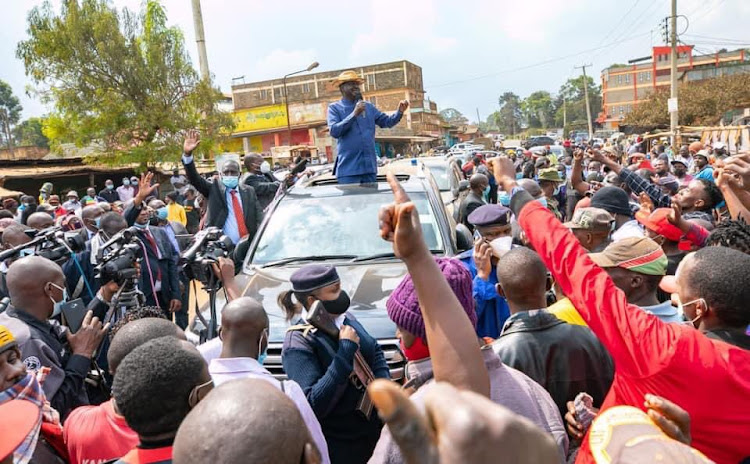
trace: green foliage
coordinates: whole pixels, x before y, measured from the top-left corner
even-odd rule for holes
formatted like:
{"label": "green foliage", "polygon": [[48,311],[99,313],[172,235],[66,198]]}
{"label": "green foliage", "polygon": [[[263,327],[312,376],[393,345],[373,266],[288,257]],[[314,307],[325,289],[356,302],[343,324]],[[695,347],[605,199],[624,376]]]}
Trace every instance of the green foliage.
{"label": "green foliage", "polygon": [[[572,125],[576,126],[580,124],[587,125],[586,120],[587,116],[586,111],[584,89],[584,80],[582,75],[575,78],[569,79],[566,83],[561,86],[555,101],[555,105],[554,122],[557,127],[562,127],[564,118],[562,113],[566,112],[568,126]],[[597,114],[601,111],[602,98],[601,93],[601,87],[595,83],[592,77],[587,76],[587,81],[592,118],[595,119]]]}
{"label": "green foliage", "polygon": [[167,27],[166,11],[157,0],[148,0],[138,14],[125,9],[119,12],[105,0],[64,0],[58,16],[48,1],[30,11],[28,18],[29,39],[18,44],[17,55],[24,62],[27,73],[38,86],[44,101],[54,103],[54,113],[50,116],[44,129],[53,147],[66,142],[72,142],[79,146],[97,145],[103,148],[95,157],[96,161],[118,164],[135,162],[143,164],[177,159],[181,151],[182,130],[198,127],[202,130],[202,141],[199,151],[210,152],[216,139],[230,132],[233,124],[230,115],[216,110],[215,106],[221,95],[210,83],[201,81],[193,67],[185,50],[182,32],[177,27]]}
{"label": "green foliage", "polygon": [[514,92],[506,92],[499,97],[500,110],[495,113],[495,123],[501,132],[506,134],[515,135],[520,129],[522,122],[521,100]]}
{"label": "green foliage", "polygon": [[13,145],[12,128],[20,119],[22,108],[18,99],[13,93],[10,85],[0,79],[0,131],[0,140],[4,140],[7,147],[12,151]]}
{"label": "green foliage", "polygon": [[458,126],[468,124],[468,120],[461,112],[456,109],[452,108],[447,108],[439,112],[440,117],[446,122],[452,125]]}
{"label": "green foliage", "polygon": [[14,129],[13,134],[16,144],[27,146],[35,146],[43,148],[49,148],[49,140],[43,132],[43,120],[40,118],[30,118],[17,125]]}
{"label": "green foliage", "polygon": [[[750,106],[750,74],[745,73],[719,77],[698,82],[686,83],[679,83],[679,125],[716,125],[727,110]],[[669,125],[670,120],[667,108],[667,101],[670,95],[669,88],[656,90],[646,102],[639,103],[625,118],[624,124],[631,124],[640,126],[655,125]]]}
{"label": "green foliage", "polygon": [[521,104],[521,108],[525,120],[530,128],[545,128],[550,127],[553,122],[554,116],[554,109],[552,97],[548,91],[536,91],[523,100]]}

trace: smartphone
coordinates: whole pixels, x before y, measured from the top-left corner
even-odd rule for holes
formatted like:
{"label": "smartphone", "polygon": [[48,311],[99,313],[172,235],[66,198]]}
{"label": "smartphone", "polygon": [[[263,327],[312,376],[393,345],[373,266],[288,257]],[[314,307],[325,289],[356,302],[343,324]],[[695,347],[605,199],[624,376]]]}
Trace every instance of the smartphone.
{"label": "smartphone", "polygon": [[62,306],[61,311],[65,319],[66,324],[72,333],[76,333],[80,328],[85,317],[86,313],[86,307],[83,302],[79,297],[78,299],[72,300],[66,303]]}

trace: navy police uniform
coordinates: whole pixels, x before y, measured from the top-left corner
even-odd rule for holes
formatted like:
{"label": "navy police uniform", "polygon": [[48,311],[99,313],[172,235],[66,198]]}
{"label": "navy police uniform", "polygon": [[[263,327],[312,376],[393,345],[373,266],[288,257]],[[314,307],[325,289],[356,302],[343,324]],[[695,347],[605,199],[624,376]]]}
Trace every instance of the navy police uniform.
{"label": "navy police uniform", "polygon": [[[355,329],[360,339],[359,345],[349,340],[334,339],[321,331],[317,331],[302,318],[288,330],[283,344],[282,361],[286,374],[300,385],[320,423],[327,442],[331,463],[367,463],[379,438],[382,424],[375,410],[368,419],[356,408],[365,390],[360,386],[355,386],[351,379],[355,352],[359,349],[376,378],[390,378],[389,371],[382,351],[376,340],[366,332],[363,326],[351,315],[345,313],[337,318],[337,326],[347,325]],[[291,276],[294,294],[307,294],[339,281],[339,277],[334,267],[316,264],[303,266]]]}

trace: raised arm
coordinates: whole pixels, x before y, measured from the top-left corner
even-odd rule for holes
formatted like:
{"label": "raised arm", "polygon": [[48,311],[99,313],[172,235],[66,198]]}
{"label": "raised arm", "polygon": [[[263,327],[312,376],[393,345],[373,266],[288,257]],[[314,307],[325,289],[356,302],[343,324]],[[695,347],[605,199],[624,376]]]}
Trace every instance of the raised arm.
{"label": "raised arm", "polygon": [[[668,359],[672,354],[680,327],[661,322],[657,317],[627,303],[624,293],[616,287],[606,272],[591,261],[586,251],[568,229],[547,209],[537,202],[526,192],[516,187],[513,179],[509,177],[507,163],[512,171],[512,162],[506,159],[494,162],[493,169],[498,183],[513,192],[511,207],[531,246],[538,253],[565,295],[568,296],[582,317],[611,354],[619,371],[631,376],[640,377],[652,374],[650,369],[661,364],[657,362],[644,363],[643,359]],[[666,347],[656,351],[654,347]]]}
{"label": "raised arm", "polygon": [[458,387],[489,396],[489,376],[483,361],[476,335],[468,318],[424,242],[419,216],[415,206],[392,173],[388,173],[388,181],[394,194],[395,202],[380,209],[379,220],[381,237],[393,243],[394,254],[404,261],[413,280],[424,318],[427,340],[430,349],[435,379],[439,381],[446,381]]}
{"label": "raised arm", "polygon": [[714,176],[717,184],[723,196],[732,219],[738,219],[742,218],[745,222],[750,222],[750,213],[743,203],[738,194],[738,191],[742,190],[738,183],[737,179],[732,173],[721,167],[717,167],[714,171]]}
{"label": "raised arm", "polygon": [[669,208],[671,205],[671,199],[669,195],[664,194],[658,186],[642,178],[634,172],[625,168],[615,161],[608,158],[599,152],[595,150],[592,154],[592,158],[600,162],[618,174],[620,178],[636,195],[644,192],[650,197],[656,208]]}
{"label": "raised arm", "polygon": [[374,107],[373,108],[375,111],[375,122],[379,127],[384,128],[389,128],[395,126],[402,118],[404,113],[409,105],[408,101],[404,100],[400,102],[398,110],[393,114],[389,116]]}
{"label": "raised arm", "polygon": [[571,176],[572,185],[575,190],[582,195],[585,195],[589,191],[591,187],[583,178],[583,168],[582,164],[583,158],[583,151],[580,149],[575,149],[573,153],[573,162]]}
{"label": "raised arm", "polygon": [[210,182],[200,176],[194,163],[193,152],[196,149],[200,142],[200,137],[198,131],[190,129],[187,134],[183,146],[183,153],[182,160],[187,176],[188,182],[195,187],[197,191],[206,198],[208,198],[210,193]]}

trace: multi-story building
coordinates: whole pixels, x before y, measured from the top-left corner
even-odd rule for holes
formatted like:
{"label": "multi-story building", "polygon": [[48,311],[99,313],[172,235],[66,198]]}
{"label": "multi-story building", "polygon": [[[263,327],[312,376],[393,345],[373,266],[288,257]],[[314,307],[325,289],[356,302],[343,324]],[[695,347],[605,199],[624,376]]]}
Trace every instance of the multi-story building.
{"label": "multi-story building", "polygon": [[[597,121],[607,129],[616,130],[626,115],[658,89],[669,88],[671,80],[671,48],[667,46],[653,47],[651,56],[629,61],[629,65],[615,65],[602,70],[602,110]],[[750,72],[750,52],[746,50],[725,51],[712,54],[694,55],[692,45],[678,46],[678,59],[677,64],[678,80],[682,82],[692,82],[740,72]]]}
{"label": "multi-story building", "polygon": [[[278,79],[232,85],[232,95],[236,128],[231,137],[242,138],[245,152],[268,153],[272,147],[296,145],[314,145],[331,160],[335,153],[335,142],[329,135],[326,121],[328,104],[340,100],[340,91],[333,81],[343,70],[333,70],[323,72],[304,74],[287,78],[286,87],[288,94],[288,114],[283,79]],[[376,129],[376,145],[379,153],[405,153],[413,143],[427,143],[440,137],[442,129],[435,103],[425,98],[421,67],[403,60],[394,62],[349,68],[356,71],[364,80],[363,97],[388,114],[396,111],[401,100],[409,100],[411,106],[398,125],[388,129]],[[291,127],[291,137],[287,136],[287,121]]]}

